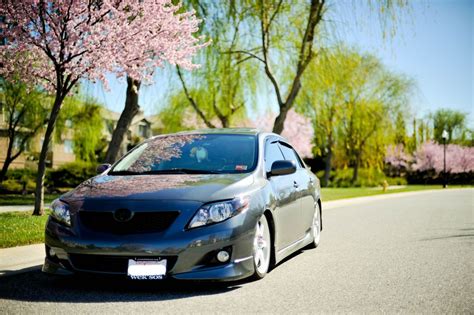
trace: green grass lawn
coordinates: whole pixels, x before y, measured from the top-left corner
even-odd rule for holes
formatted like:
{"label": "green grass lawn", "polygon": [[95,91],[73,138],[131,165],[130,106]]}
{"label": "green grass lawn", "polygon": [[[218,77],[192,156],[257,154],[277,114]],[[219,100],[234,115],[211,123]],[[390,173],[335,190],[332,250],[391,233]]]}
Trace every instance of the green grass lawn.
{"label": "green grass lawn", "polygon": [[[0,206],[15,205],[33,205],[34,203],[34,195],[30,194],[25,195],[15,194],[0,194]],[[47,204],[49,203],[60,196],[60,194],[45,194],[45,201],[43,201]]]}
{"label": "green grass lawn", "polygon": [[44,231],[45,225],[48,215],[38,216],[32,216],[30,211],[26,212],[16,212],[0,213],[0,248],[4,248],[38,243],[42,243],[44,240]]}
{"label": "green grass lawn", "polygon": [[[405,187],[398,189],[390,189],[384,192],[381,187],[366,187],[344,188],[322,188],[322,200],[327,201],[350,198],[368,196],[378,195],[385,194],[406,192],[415,191],[437,189],[442,189],[442,185],[409,185]],[[471,186],[463,186],[453,185],[447,188],[473,187]]]}

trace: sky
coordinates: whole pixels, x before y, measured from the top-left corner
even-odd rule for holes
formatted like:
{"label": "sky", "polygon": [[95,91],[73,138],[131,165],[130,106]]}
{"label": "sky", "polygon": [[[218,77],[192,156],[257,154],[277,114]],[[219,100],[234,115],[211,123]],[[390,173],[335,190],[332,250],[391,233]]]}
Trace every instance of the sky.
{"label": "sky", "polygon": [[[362,0],[354,1],[336,1],[330,4],[331,35],[337,40],[379,57],[389,70],[408,76],[416,81],[416,87],[410,102],[411,111],[418,117],[423,117],[439,108],[450,108],[469,113],[469,126],[474,126],[474,77],[474,54],[473,50],[474,32],[474,0],[435,0],[431,1],[413,0],[409,12],[405,10],[397,24],[395,35],[382,36],[380,20]],[[124,106],[126,83],[109,76],[109,91],[99,83],[83,82],[83,93],[92,96],[112,110],[121,111]],[[141,87],[139,102],[146,114],[156,113],[163,104],[169,87],[167,80],[166,70],[158,70],[155,76],[155,84]],[[391,28],[386,27],[388,34]]]}

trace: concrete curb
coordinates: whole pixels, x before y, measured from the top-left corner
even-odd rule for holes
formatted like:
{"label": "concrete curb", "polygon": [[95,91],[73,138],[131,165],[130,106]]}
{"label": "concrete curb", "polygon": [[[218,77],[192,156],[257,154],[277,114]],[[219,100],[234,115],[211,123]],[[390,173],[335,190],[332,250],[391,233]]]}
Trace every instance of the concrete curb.
{"label": "concrete curb", "polygon": [[43,263],[45,255],[44,244],[36,244],[32,245],[22,246],[0,249],[0,277],[12,275],[29,271],[34,270],[40,267]]}
{"label": "concrete curb", "polygon": [[435,189],[415,191],[408,192],[390,193],[382,195],[369,196],[363,197],[357,197],[337,200],[324,202],[324,194],[323,197],[322,206],[323,210],[333,209],[351,205],[356,205],[360,204],[374,201],[387,200],[407,196],[420,195],[427,194],[435,192],[443,192],[465,190],[472,190],[474,194],[474,188],[467,187],[465,188],[454,188],[445,190],[443,189]]}

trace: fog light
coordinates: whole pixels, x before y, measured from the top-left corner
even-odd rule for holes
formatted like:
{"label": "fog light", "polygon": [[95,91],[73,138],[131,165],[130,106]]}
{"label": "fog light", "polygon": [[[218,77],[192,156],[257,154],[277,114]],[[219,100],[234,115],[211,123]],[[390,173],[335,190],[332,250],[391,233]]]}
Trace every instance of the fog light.
{"label": "fog light", "polygon": [[52,257],[56,256],[56,255],[55,251],[51,248],[50,247],[49,252],[50,257]]}
{"label": "fog light", "polygon": [[223,250],[222,250],[217,253],[217,259],[218,261],[223,263],[228,261],[230,257],[229,253],[227,251]]}

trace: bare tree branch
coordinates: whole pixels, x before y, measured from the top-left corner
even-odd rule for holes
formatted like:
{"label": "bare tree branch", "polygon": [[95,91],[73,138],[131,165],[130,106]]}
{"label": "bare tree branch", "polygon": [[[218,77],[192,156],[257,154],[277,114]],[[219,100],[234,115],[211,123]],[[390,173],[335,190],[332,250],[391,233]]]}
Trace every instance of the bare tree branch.
{"label": "bare tree branch", "polygon": [[206,117],[205,115],[200,109],[195,101],[190,94],[186,85],[179,66],[176,67],[176,68],[178,76],[180,80],[185,94],[188,100],[193,108],[201,119],[203,120],[207,127],[212,128],[216,128]]}

